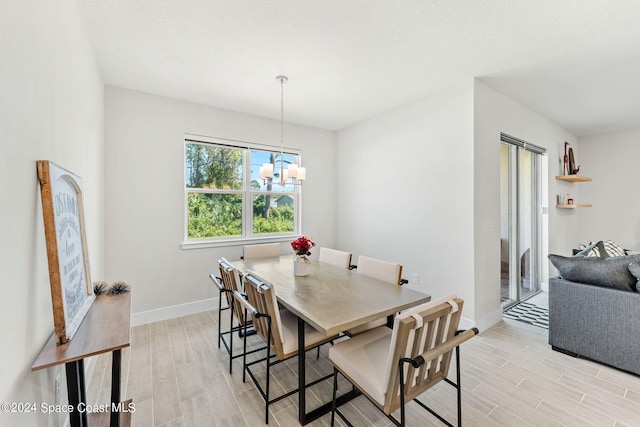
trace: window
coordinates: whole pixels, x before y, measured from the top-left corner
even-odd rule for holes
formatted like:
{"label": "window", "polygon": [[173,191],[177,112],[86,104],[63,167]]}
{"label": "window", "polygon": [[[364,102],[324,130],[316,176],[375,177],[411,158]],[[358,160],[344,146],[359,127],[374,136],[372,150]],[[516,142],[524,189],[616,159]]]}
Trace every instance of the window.
{"label": "window", "polygon": [[271,147],[234,141],[188,136],[185,140],[185,207],[186,211],[185,240],[188,243],[226,242],[251,239],[266,239],[299,234],[300,214],[300,187],[292,184],[281,186],[270,179],[263,181],[259,176],[260,166],[265,163],[276,163],[274,181],[278,181],[280,160],[283,156],[285,164],[299,164],[298,153],[288,150],[283,155],[278,151],[268,151]]}

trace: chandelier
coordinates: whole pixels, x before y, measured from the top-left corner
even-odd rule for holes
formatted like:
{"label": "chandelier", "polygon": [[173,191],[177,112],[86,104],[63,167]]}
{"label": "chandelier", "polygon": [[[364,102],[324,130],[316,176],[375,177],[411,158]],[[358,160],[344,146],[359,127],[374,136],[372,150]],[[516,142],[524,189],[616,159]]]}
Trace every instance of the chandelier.
{"label": "chandelier", "polygon": [[[288,78],[283,75],[278,75],[275,80],[280,81],[281,89],[281,111],[280,125],[281,123],[280,153],[276,153],[274,157],[274,161],[270,163],[264,163],[260,168],[260,178],[264,181],[273,182],[275,168],[277,180],[275,182],[282,186],[289,185],[301,185],[306,178],[306,168],[300,166],[296,163],[292,163],[285,160],[284,151],[284,84],[288,82]],[[285,170],[285,164],[287,167]]]}

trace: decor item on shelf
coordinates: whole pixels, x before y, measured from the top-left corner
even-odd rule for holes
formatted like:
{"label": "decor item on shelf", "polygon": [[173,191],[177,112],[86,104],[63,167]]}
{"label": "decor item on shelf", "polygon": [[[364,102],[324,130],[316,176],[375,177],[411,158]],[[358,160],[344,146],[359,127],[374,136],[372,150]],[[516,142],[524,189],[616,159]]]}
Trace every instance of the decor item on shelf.
{"label": "decor item on shelf", "polygon": [[567,204],[570,205],[574,205],[574,199],[570,198],[568,199],[567,200]]}
{"label": "decor item on shelf", "polygon": [[580,168],[580,164],[576,167],[573,148],[569,147],[569,143],[565,141],[564,143],[564,147],[563,166],[562,175],[574,175],[578,174]]}
{"label": "decor item on shelf", "polygon": [[129,292],[130,288],[128,284],[126,282],[122,281],[115,281],[111,286],[109,290],[110,295],[115,295],[127,292]]}
{"label": "decor item on shelf", "polygon": [[265,163],[260,168],[260,178],[265,181],[269,180],[273,180],[274,174],[274,167],[276,170],[276,175],[278,179],[277,183],[283,186],[288,184],[295,185],[301,185],[306,178],[306,168],[293,163],[289,164],[287,169],[285,169],[284,148],[284,83],[288,82],[288,77],[279,74],[275,79],[280,81],[281,89],[281,117],[280,121],[281,127],[281,147],[279,159],[276,154],[272,163]]}
{"label": "decor item on shelf", "polygon": [[316,245],[312,240],[312,239],[305,236],[302,236],[297,239],[291,242],[291,246],[293,249],[295,254],[294,263],[294,276],[304,276],[308,275],[309,266],[310,262],[307,256],[311,254],[310,249]]}
{"label": "decor item on shelf", "polygon": [[110,286],[107,282],[103,281],[98,281],[100,282],[94,282],[94,288],[93,286],[94,294],[97,296],[107,293],[109,290]]}
{"label": "decor item on shelf", "polygon": [[576,167],[576,161],[574,157],[573,156],[573,148],[569,148],[569,175],[575,175]]}
{"label": "decor item on shelf", "polygon": [[560,205],[564,205],[566,200],[566,199],[564,194],[558,194],[557,197],[557,204]]}
{"label": "decor item on shelf", "polygon": [[96,296],[100,295],[105,294],[115,295],[127,292],[131,289],[128,284],[122,281],[117,281],[111,284],[105,281],[100,281],[98,282],[94,282],[94,285],[93,289]]}

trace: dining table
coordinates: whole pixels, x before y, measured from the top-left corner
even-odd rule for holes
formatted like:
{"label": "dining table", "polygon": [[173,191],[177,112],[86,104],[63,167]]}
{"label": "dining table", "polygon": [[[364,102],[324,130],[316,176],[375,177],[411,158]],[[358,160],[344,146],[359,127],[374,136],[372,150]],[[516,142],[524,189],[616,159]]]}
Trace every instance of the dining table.
{"label": "dining table", "polygon": [[[294,256],[281,256],[276,258],[234,261],[232,265],[242,274],[250,274],[272,285],[275,291],[278,302],[298,318],[298,385],[299,421],[302,426],[331,411],[332,402],[328,402],[311,411],[306,410],[306,386],[304,329],[306,323],[327,336],[335,335],[372,321],[391,316],[405,309],[430,301],[431,296],[406,286],[399,286],[360,274],[356,271],[309,259],[308,276],[294,276]],[[339,396],[336,405],[341,405],[359,395],[359,391],[353,389]]]}

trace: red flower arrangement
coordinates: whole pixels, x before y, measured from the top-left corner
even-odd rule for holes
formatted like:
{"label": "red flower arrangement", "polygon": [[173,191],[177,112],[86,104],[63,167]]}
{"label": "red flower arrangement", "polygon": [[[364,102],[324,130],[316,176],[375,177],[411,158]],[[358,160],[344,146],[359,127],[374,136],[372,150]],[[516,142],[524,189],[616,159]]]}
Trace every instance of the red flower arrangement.
{"label": "red flower arrangement", "polygon": [[303,256],[310,255],[310,249],[317,244],[311,240],[312,239],[305,236],[302,236],[297,239],[291,242],[291,246],[293,249],[295,254],[299,256]]}

